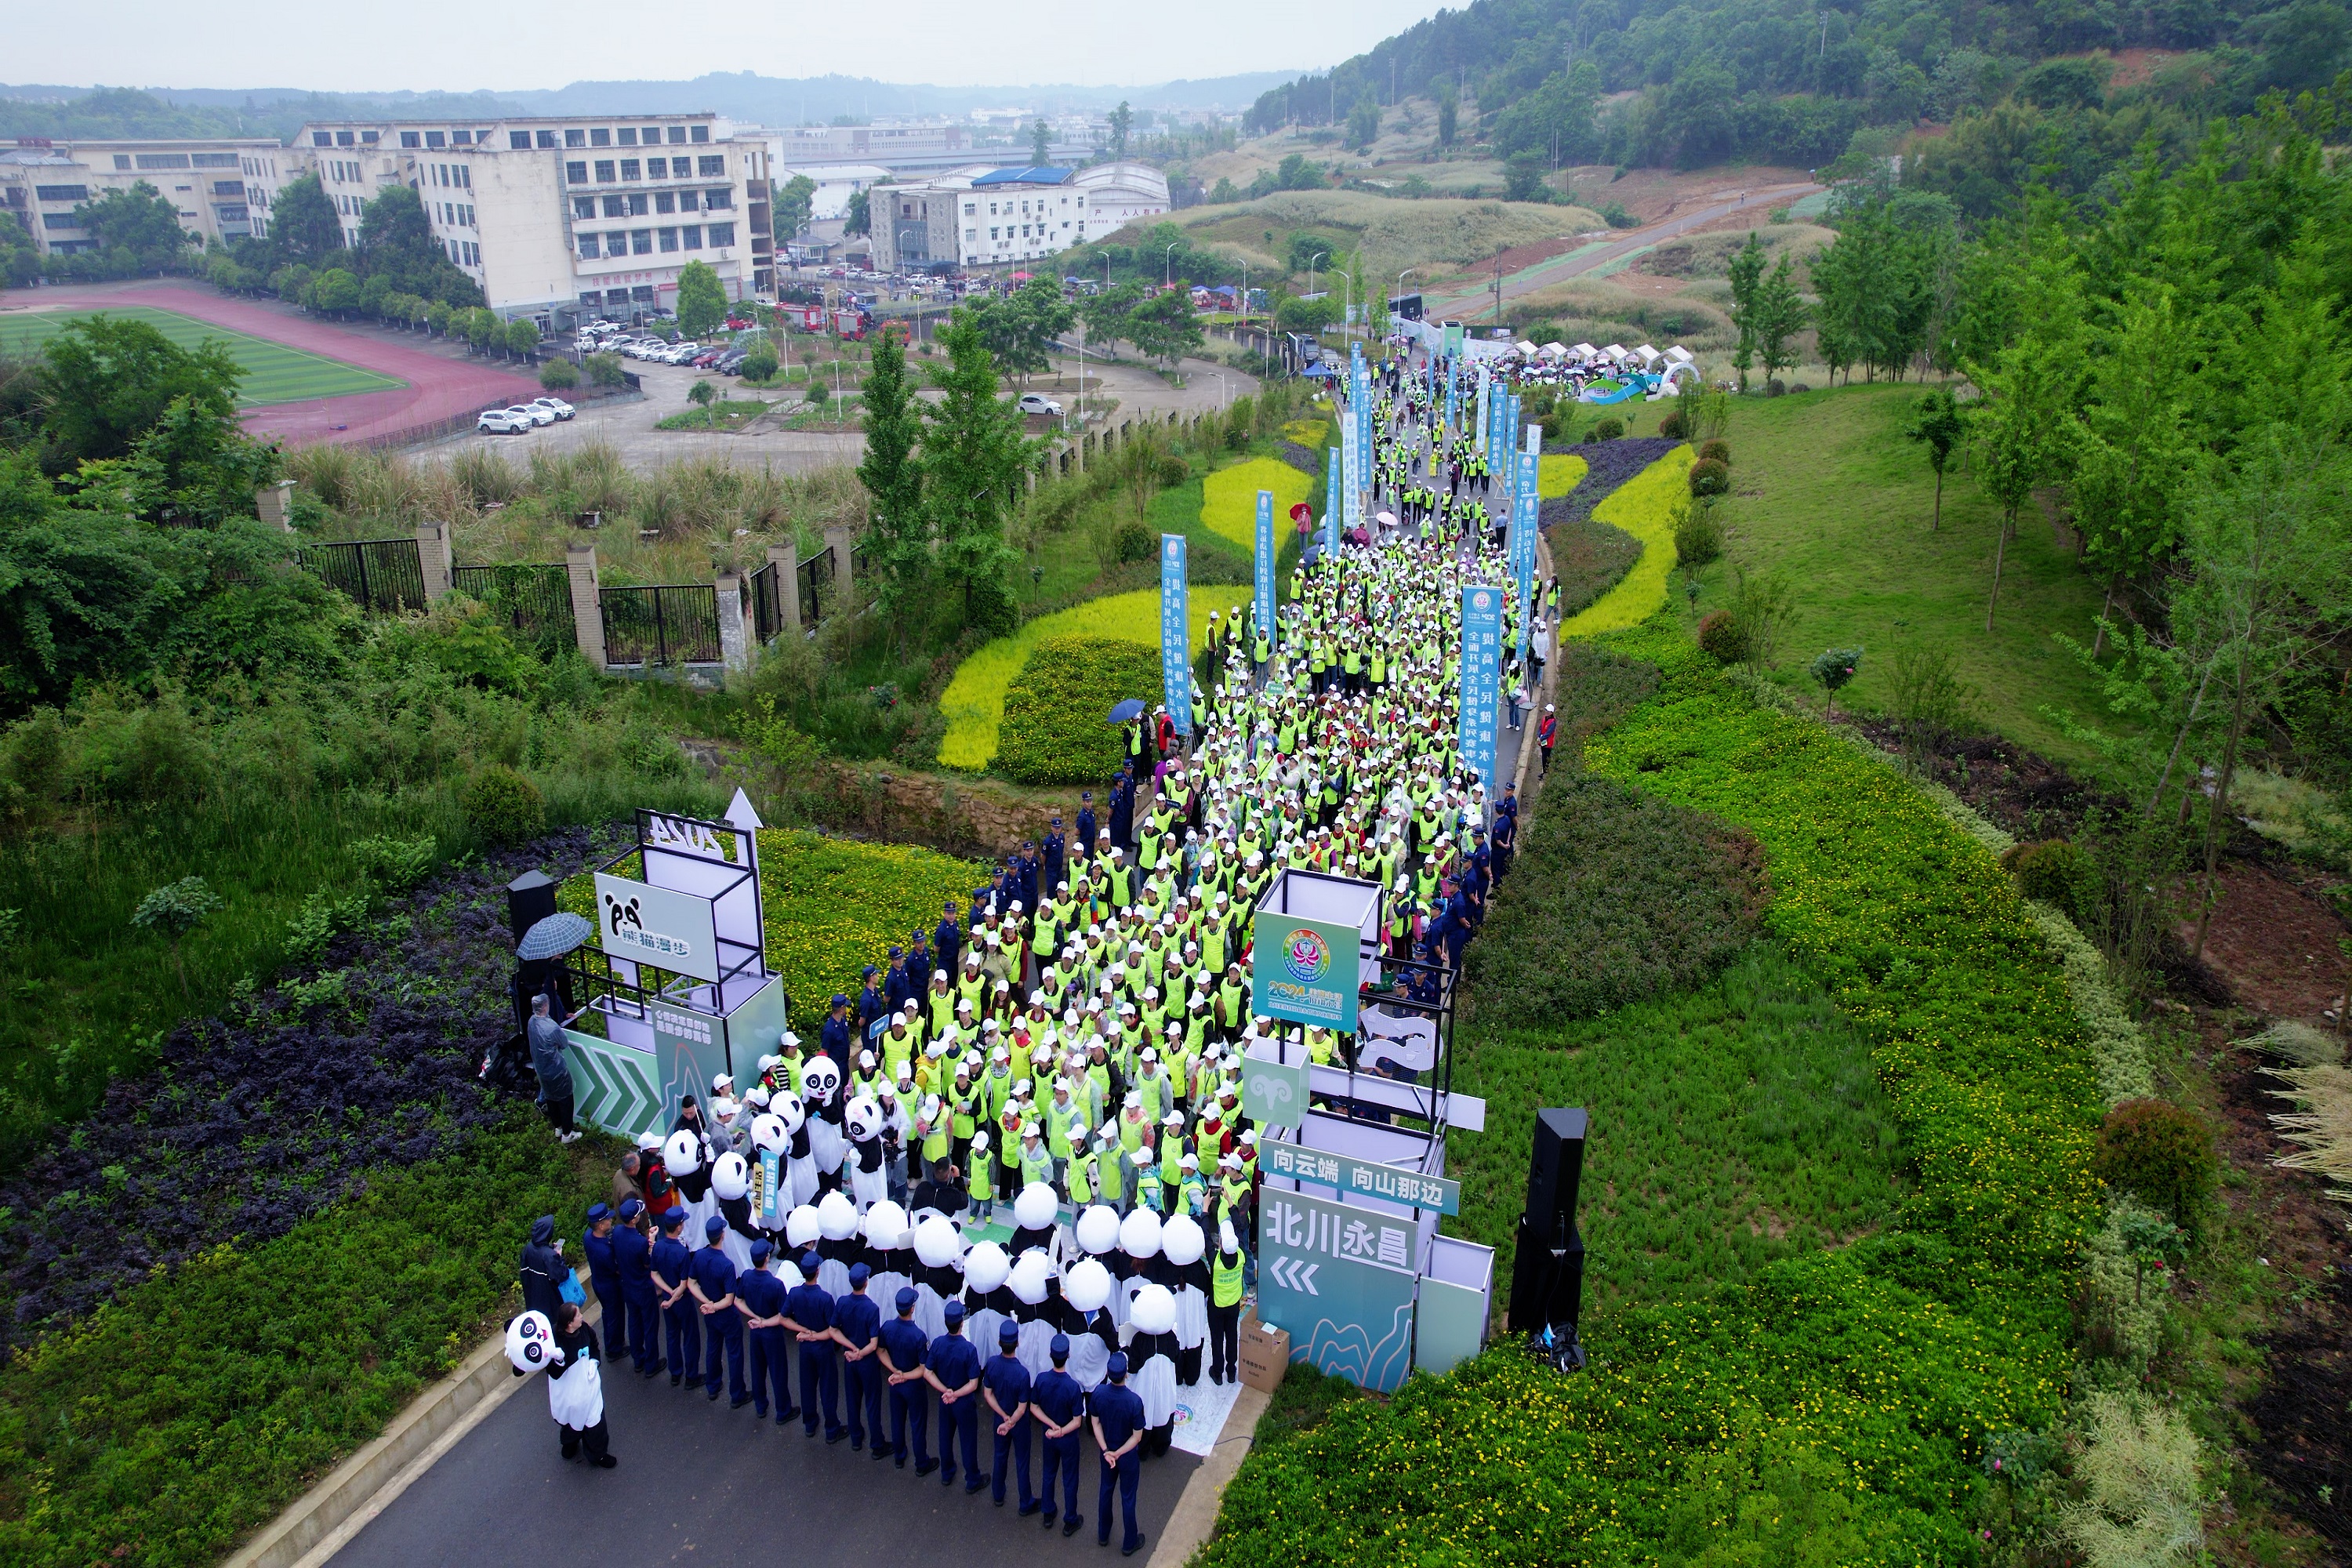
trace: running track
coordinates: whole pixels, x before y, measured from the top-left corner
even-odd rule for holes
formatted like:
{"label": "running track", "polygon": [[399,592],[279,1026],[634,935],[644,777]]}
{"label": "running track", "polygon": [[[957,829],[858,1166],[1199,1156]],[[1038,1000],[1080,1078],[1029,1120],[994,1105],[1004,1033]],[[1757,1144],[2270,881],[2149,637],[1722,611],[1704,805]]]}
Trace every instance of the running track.
{"label": "running track", "polygon": [[174,282],[73,289],[44,289],[9,296],[41,310],[85,310],[138,306],[171,310],[222,327],[369,369],[409,384],[400,388],[247,410],[242,418],[247,430],[278,438],[289,447],[360,441],[541,395],[536,380],[484,362],[455,359]]}

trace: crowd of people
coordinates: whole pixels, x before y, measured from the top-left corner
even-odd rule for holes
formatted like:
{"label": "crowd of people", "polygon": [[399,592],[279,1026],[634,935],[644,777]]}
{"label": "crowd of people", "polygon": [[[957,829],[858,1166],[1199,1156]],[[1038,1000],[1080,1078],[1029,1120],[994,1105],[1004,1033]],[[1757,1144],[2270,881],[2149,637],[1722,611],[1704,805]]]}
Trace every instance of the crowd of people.
{"label": "crowd of people", "polygon": [[[1102,1457],[1097,1538],[1108,1542],[1113,1493],[1124,1494],[1125,1549],[1135,1550],[1135,1461],[1169,1447],[1181,1387],[1238,1381],[1237,1329],[1253,1275],[1259,1130],[1242,1109],[1243,1060],[1277,1038],[1312,1058],[1411,1077],[1427,1069],[1385,1058],[1359,1062],[1356,1037],[1255,1014],[1246,963],[1252,912],[1284,869],[1311,868],[1376,884],[1386,892],[1377,1003],[1435,1011],[1512,860],[1518,827],[1517,790],[1466,772],[1456,742],[1463,588],[1509,582],[1483,457],[1444,422],[1425,376],[1393,360],[1373,382],[1378,530],[1301,567],[1273,627],[1221,626],[1185,742],[1163,714],[1135,729],[1098,821],[1089,791],[1066,839],[1060,819],[941,918],[866,963],[858,994],[836,994],[808,1036],[788,1031],[740,1086],[726,1074],[684,1102],[667,1135],[646,1133],[589,1216],[586,1256],[611,1362],[852,1446],[950,1483],[1005,1498],[1010,1468],[1023,1511],[1076,1531],[1076,1439],[1085,1430]],[[535,1342],[567,1379],[599,1355],[559,1258],[525,1255],[526,1305],[545,1320]],[[1508,626],[1496,690],[1526,693],[1541,675]],[[559,1412],[567,1448],[608,1462],[600,1418],[592,1442]],[[1031,1435],[1045,1441],[1043,1490],[1031,1492]],[[976,1456],[981,1405],[995,1439],[992,1467]]]}

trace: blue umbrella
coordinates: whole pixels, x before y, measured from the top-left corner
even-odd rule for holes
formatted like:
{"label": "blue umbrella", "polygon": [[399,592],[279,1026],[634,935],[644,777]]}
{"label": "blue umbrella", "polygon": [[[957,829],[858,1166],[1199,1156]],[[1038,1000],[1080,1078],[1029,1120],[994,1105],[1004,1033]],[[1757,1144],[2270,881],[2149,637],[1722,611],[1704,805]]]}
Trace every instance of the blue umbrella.
{"label": "blue umbrella", "polygon": [[1120,702],[1112,709],[1108,716],[1107,722],[1116,725],[1124,723],[1138,718],[1144,712],[1147,704],[1141,700],[1129,699]]}
{"label": "blue umbrella", "polygon": [[527,961],[551,958],[570,952],[583,944],[595,929],[589,921],[576,913],[560,912],[535,922],[526,932],[517,950],[518,957]]}

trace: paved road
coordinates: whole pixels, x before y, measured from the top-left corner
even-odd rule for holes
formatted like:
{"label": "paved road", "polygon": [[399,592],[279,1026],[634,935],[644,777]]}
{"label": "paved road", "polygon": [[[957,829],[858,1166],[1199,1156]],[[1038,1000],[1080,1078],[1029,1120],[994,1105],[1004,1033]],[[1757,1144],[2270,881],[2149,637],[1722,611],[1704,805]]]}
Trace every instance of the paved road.
{"label": "paved road", "polygon": [[[1821,188],[1812,183],[1801,182],[1746,190],[1684,210],[1656,224],[1539,262],[1503,278],[1502,293],[1507,301],[1578,276],[1582,276],[1661,242],[1703,227],[1750,206],[1764,210],[1787,205]],[[1425,308],[1432,316],[1474,309],[1493,300],[1491,287],[1484,286],[1429,299]]]}
{"label": "paved road", "polygon": [[[849,1448],[755,1420],[753,1412],[636,1377],[624,1365],[604,1384],[616,1469],[602,1472],[562,1461],[541,1382],[520,1388],[334,1555],[334,1568],[467,1568],[559,1559],[578,1568],[644,1568],[663,1563],[716,1563],[772,1554],[822,1561],[831,1568],[900,1568],[933,1562],[1041,1568],[1120,1561],[1094,1540],[1098,1458],[1085,1461],[1078,1501],[1087,1524],[1073,1539],[1019,1517],[1012,1488],[1005,1509],[938,1483]],[[1179,1450],[1144,1464],[1139,1512],[1149,1554],[1199,1459]]]}

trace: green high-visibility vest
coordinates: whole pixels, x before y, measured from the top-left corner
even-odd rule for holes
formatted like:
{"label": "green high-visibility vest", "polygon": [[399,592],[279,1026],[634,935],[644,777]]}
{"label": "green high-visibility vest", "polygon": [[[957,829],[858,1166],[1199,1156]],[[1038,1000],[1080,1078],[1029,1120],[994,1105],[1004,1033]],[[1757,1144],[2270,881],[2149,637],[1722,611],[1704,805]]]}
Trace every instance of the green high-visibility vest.
{"label": "green high-visibility vest", "polygon": [[1066,1172],[1066,1182],[1069,1198],[1073,1205],[1082,1208],[1092,1203],[1093,1194],[1091,1176],[1095,1167],[1095,1157],[1089,1154],[1070,1160]]}
{"label": "green high-visibility vest", "polygon": [[1020,1159],[1020,1168],[1024,1185],[1037,1183],[1051,1183],[1053,1155],[1042,1142],[1033,1151],[1024,1147]]}
{"label": "green high-visibility vest", "polygon": [[[1237,1307],[1243,1299],[1245,1269],[1240,1253],[1227,1254],[1221,1251],[1215,1255],[1212,1262],[1212,1304],[1221,1308]],[[1227,1258],[1234,1259],[1229,1268],[1225,1261]]]}

